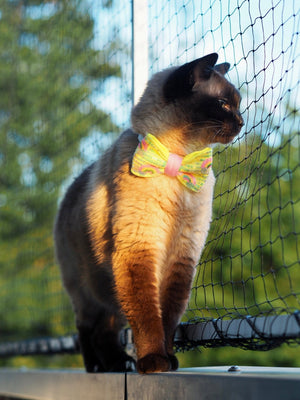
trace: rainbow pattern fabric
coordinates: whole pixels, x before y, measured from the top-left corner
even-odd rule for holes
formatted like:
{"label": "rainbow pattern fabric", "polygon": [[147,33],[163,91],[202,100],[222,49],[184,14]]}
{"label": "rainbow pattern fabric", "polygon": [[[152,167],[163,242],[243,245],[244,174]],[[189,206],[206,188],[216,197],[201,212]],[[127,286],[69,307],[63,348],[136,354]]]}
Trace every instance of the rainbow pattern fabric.
{"label": "rainbow pattern fabric", "polygon": [[208,147],[200,151],[197,151],[189,154],[184,157],[171,153],[169,151],[156,137],[148,133],[139,143],[133,157],[131,172],[135,175],[141,177],[153,177],[165,174],[171,177],[175,177],[186,187],[195,192],[199,192],[206,180],[212,165],[212,149]]}

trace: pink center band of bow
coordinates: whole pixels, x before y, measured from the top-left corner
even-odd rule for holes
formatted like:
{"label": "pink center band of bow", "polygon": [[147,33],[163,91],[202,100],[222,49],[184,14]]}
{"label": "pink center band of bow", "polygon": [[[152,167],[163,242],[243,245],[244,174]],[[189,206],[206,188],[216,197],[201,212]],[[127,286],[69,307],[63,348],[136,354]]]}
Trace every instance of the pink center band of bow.
{"label": "pink center band of bow", "polygon": [[167,165],[165,166],[164,173],[169,176],[174,177],[175,177],[178,175],[179,169],[182,163],[183,157],[173,153],[170,153],[167,161]]}

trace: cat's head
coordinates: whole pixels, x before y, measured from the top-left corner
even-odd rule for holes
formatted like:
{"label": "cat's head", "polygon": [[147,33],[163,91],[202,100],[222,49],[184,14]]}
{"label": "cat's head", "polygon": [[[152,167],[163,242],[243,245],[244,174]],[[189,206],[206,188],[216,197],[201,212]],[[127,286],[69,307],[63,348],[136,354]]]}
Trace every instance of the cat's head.
{"label": "cat's head", "polygon": [[132,112],[132,124],[135,131],[142,134],[150,133],[163,138],[167,141],[167,136],[172,136],[172,132],[176,132],[178,138],[181,142],[193,143],[193,149],[218,142],[227,144],[240,132],[243,122],[239,109],[241,97],[238,91],[224,76],[231,65],[226,63],[216,65],[218,55],[213,53],[176,68],[170,68],[153,76],[139,102]]}

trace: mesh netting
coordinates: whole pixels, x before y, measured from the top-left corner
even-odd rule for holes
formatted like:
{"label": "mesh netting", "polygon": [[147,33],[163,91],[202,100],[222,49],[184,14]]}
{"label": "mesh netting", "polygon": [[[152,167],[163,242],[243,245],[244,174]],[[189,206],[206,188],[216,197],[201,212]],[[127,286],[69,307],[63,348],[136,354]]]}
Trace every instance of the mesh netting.
{"label": "mesh netting", "polygon": [[[243,98],[241,109],[246,124],[238,138],[230,146],[214,148],[214,170],[217,178],[215,191],[213,220],[205,249],[199,264],[190,303],[184,319],[190,324],[205,323],[213,327],[210,341],[205,339],[205,345],[230,344],[259,349],[262,343],[272,348],[275,339],[261,331],[262,327],[272,328],[274,324],[255,324],[251,318],[292,316],[297,321],[300,298],[299,245],[300,194],[299,83],[300,58],[299,53],[299,5],[297,0],[251,1],[149,1],[149,43],[150,75],[167,66],[180,64],[214,51],[219,53],[219,60],[232,63],[229,78],[240,90]],[[71,308],[62,287],[53,254],[52,227],[57,205],[70,181],[89,163],[97,157],[129,122],[131,103],[131,5],[120,1],[11,2],[3,0],[0,4],[0,71],[0,130],[0,238],[1,242],[0,307],[0,332],[2,341],[44,336],[68,335],[75,331]],[[238,329],[235,337],[226,321],[246,321],[252,331],[247,337]],[[297,342],[300,329],[292,338],[284,333],[276,343],[287,340]],[[198,342],[186,338],[181,347],[194,347]]]}
{"label": "mesh netting", "polygon": [[[299,242],[300,192],[297,182],[300,175],[299,160],[299,46],[297,42],[299,33],[299,7],[290,1],[288,8],[284,1],[276,1],[271,6],[265,2],[241,2],[237,5],[218,3],[206,8],[202,6],[198,13],[203,29],[203,53],[207,52],[212,44],[220,54],[224,48],[226,59],[233,63],[232,79],[237,81],[243,97],[242,111],[246,124],[244,131],[231,147],[216,149],[214,159],[214,167],[217,178],[214,202],[214,216],[208,241],[200,263],[188,315],[193,321],[205,318],[232,319],[248,316],[292,315],[300,306]],[[193,13],[185,14],[186,25],[192,29]],[[260,339],[268,346],[272,341],[265,340],[264,332]],[[237,333],[236,337],[243,343],[243,337]],[[255,347],[250,340],[249,348]],[[222,339],[227,340],[225,331]],[[187,15],[192,19],[189,25]],[[211,29],[205,30],[207,24]],[[298,325],[298,338],[300,330]]]}

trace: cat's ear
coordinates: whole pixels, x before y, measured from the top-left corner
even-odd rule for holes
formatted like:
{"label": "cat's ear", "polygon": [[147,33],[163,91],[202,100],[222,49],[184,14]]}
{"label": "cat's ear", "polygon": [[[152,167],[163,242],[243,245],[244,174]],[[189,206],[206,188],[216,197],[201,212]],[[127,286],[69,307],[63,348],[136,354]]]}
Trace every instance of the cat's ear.
{"label": "cat's ear", "polygon": [[214,67],[215,70],[223,75],[225,75],[228,71],[230,68],[230,64],[226,62],[225,63],[219,64]]}
{"label": "cat's ear", "polygon": [[190,94],[195,83],[200,81],[209,79],[213,71],[215,65],[218,58],[218,54],[213,53],[185,64],[182,66],[176,69],[170,74],[165,83],[163,89],[164,96],[167,101],[171,101],[177,98],[185,97]]}
{"label": "cat's ear", "polygon": [[193,85],[198,81],[205,80],[209,79],[211,75],[218,58],[218,54],[216,53],[212,53],[208,55],[198,59],[190,64],[195,63],[195,65],[193,71],[193,79],[192,81]]}

